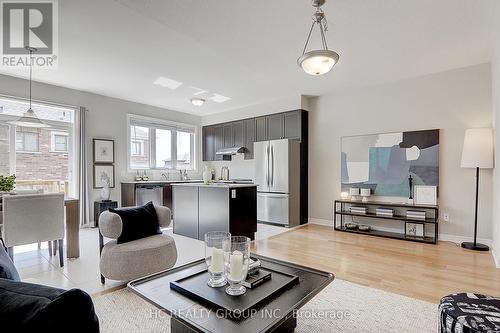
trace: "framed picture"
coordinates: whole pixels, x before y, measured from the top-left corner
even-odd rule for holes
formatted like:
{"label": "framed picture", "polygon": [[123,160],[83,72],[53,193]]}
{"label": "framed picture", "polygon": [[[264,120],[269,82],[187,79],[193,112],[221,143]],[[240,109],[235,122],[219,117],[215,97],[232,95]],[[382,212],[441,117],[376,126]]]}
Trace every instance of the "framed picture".
{"label": "framed picture", "polygon": [[109,183],[109,187],[114,189],[115,185],[114,168],[114,165],[94,165],[94,176],[93,187],[96,189],[103,188],[106,181],[110,182]]}
{"label": "framed picture", "polygon": [[106,139],[93,139],[93,159],[94,163],[114,163],[114,140]]}
{"label": "framed picture", "polygon": [[437,186],[415,185],[414,188],[414,203],[418,205],[437,205]]}
{"label": "framed picture", "polygon": [[425,224],[424,223],[420,223],[406,222],[405,225],[405,236],[416,237],[421,237],[423,238],[425,233],[424,228]]}

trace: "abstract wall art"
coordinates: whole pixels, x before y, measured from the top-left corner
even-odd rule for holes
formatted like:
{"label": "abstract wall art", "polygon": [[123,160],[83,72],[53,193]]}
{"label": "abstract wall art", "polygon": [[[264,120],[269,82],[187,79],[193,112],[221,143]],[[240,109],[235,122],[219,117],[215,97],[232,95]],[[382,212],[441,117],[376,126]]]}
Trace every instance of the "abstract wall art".
{"label": "abstract wall art", "polygon": [[413,178],[413,185],[420,185],[439,186],[439,129],[425,130],[354,136],[341,137],[341,175],[342,191],[347,191],[352,187],[371,188],[373,195],[386,196],[409,197],[409,176]]}

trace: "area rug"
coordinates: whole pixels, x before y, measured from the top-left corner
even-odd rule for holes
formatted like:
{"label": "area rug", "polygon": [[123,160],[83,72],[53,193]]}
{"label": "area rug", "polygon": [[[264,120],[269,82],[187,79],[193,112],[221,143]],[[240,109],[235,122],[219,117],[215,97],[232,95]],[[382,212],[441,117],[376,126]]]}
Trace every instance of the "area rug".
{"label": "area rug", "polygon": [[[327,332],[367,332],[406,333],[437,332],[437,324],[438,318],[437,305],[411,298],[367,287],[337,279],[302,308],[298,318],[298,326],[295,332],[300,333]],[[123,289],[94,298],[94,302],[101,326],[101,332],[107,333],[130,332],[128,333],[170,332],[170,318],[161,311],[161,315],[156,308],[127,289]]]}

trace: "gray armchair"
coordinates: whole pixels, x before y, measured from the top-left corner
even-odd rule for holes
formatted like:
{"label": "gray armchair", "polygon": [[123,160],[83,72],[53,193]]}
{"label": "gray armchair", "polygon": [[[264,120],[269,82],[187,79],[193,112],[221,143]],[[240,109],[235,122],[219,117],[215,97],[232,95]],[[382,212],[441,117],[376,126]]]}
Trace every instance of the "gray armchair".
{"label": "gray armchair", "polygon": [[[100,261],[101,281],[103,284],[106,278],[123,281],[128,281],[170,268],[174,266],[177,260],[177,251],[174,239],[170,236],[165,234],[159,234],[121,244],[117,244],[116,239],[121,235],[122,229],[122,220],[118,214],[106,211],[99,216],[100,243],[101,255]],[[160,227],[165,228],[169,226],[171,222],[171,212],[169,208],[161,206],[154,206],[158,217]],[[103,237],[112,239],[104,245]]]}

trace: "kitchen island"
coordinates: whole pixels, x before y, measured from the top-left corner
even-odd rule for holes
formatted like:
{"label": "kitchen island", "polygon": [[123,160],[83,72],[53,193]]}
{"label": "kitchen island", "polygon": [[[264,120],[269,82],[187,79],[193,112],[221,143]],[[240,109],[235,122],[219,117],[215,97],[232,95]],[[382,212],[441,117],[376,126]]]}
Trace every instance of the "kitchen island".
{"label": "kitchen island", "polygon": [[173,233],[188,237],[203,240],[205,232],[214,231],[229,231],[232,235],[245,236],[254,239],[257,228],[257,185],[249,184],[226,184],[216,183],[212,184],[196,183],[181,183],[172,185],[172,203],[174,214]]}

